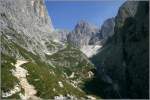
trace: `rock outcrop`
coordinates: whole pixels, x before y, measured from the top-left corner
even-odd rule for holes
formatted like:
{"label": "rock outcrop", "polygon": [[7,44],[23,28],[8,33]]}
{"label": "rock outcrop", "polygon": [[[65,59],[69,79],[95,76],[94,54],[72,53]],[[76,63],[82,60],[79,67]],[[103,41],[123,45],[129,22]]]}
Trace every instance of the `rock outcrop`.
{"label": "rock outcrop", "polygon": [[98,30],[95,26],[88,23],[84,21],[79,21],[75,27],[75,29],[71,32],[69,33],[67,38],[69,43],[77,47],[81,48],[85,45],[88,45],[91,38],[92,37],[98,32]]}
{"label": "rock outcrop", "polygon": [[67,37],[69,33],[69,31],[68,30],[60,29],[56,29],[52,32],[53,36],[52,34],[53,40],[64,43],[68,42],[67,41]]}
{"label": "rock outcrop", "polygon": [[103,40],[102,38],[103,43],[101,44],[105,44],[105,43],[108,39],[109,38],[113,36],[114,34],[115,20],[115,18],[110,18],[106,20],[105,20],[101,28],[101,32],[100,32],[102,36]]}
{"label": "rock outcrop", "polygon": [[94,26],[84,21],[80,21],[76,26],[74,30],[67,35],[67,39],[69,43],[76,47],[80,48],[81,51],[86,55],[88,56],[86,57],[91,57],[97,53],[97,49],[98,51],[105,43],[109,38],[113,36],[114,32],[115,22],[114,18],[110,18],[105,21],[104,22],[101,28],[102,29],[97,28]]}
{"label": "rock outcrop", "polygon": [[[93,63],[97,66],[98,76],[102,79],[106,76],[107,76],[112,80],[113,84],[116,84],[118,93],[116,92],[114,96],[113,92],[111,95],[112,90],[114,90],[114,85],[110,86],[109,84],[107,87],[103,88],[104,90],[105,98],[149,98],[149,93],[148,89],[149,87],[148,83],[149,75],[148,71],[149,67],[149,56],[148,58],[149,50],[149,19],[148,2],[140,1],[141,2],[135,1],[127,1],[121,6],[115,19],[115,25],[114,34],[109,42],[105,44],[101,51],[91,59]],[[108,81],[104,80],[107,83],[111,83]]]}
{"label": "rock outcrop", "polygon": [[[33,53],[40,54],[44,56],[44,52],[43,51],[47,52],[48,51],[46,46],[45,43],[46,42],[51,40],[51,33],[54,29],[52,25],[52,23],[49,17],[44,4],[44,0],[5,0],[1,0],[0,3],[0,10],[1,8],[0,15],[0,21],[2,37],[5,36],[9,39],[7,40],[12,40],[17,44],[22,46]],[[12,54],[5,49],[7,48],[2,45],[2,52],[9,53],[10,55],[14,55]],[[42,42],[39,42],[40,41]]]}

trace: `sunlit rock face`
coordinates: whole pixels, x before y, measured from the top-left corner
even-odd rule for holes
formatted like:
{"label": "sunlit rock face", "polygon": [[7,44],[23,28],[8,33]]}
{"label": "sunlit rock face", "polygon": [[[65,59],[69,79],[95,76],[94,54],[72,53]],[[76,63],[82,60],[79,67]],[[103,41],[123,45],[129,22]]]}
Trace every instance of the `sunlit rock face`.
{"label": "sunlit rock face", "polygon": [[53,34],[52,37],[55,41],[62,42],[64,43],[67,42],[67,36],[69,33],[69,31],[64,29],[56,29],[51,33]]}
{"label": "sunlit rock face", "polygon": [[87,45],[88,45],[91,38],[92,37],[97,33],[98,29],[94,26],[84,21],[79,21],[75,27],[75,29],[71,32],[69,34],[67,38],[68,40],[68,42],[77,47],[82,48],[82,46]]}
{"label": "sunlit rock face", "polygon": [[[95,46],[96,42],[99,41],[99,37],[97,38],[96,35],[98,34],[99,30],[96,26],[92,25],[87,22],[83,21],[79,21],[75,27],[75,29],[71,32],[69,33],[67,37],[67,41],[74,46],[78,48],[80,48],[81,51],[88,57],[90,57],[94,55],[99,48],[101,46]],[[91,39],[94,38],[93,40],[95,40],[91,42]],[[98,40],[96,41],[95,42],[96,37]]]}
{"label": "sunlit rock face", "polygon": [[109,38],[113,36],[114,32],[115,22],[115,18],[110,18],[106,20],[105,20],[103,24],[102,25],[101,29],[84,21],[79,21],[75,27],[75,29],[71,32],[68,34],[67,38],[69,43],[75,46],[76,47],[80,48],[83,53],[89,57],[91,57],[95,54],[96,54],[98,50],[102,47]]}
{"label": "sunlit rock face", "polygon": [[[44,0],[1,0],[0,3],[0,7],[1,11],[0,20],[2,34],[15,42],[19,45],[23,46],[25,48],[33,53],[37,53],[41,55],[44,55],[44,52],[47,52],[48,50],[45,44],[48,40],[48,42],[53,39],[51,39],[52,32],[54,29],[51,20],[48,15],[44,2]],[[5,48],[2,44],[2,52],[7,52]]]}
{"label": "sunlit rock face", "polygon": [[[43,31],[43,33],[54,31],[53,30],[52,22],[48,16],[44,3],[44,0],[6,0],[1,0],[1,13],[5,15],[8,20],[9,18],[9,22],[5,22],[6,25],[14,28],[18,31],[23,30],[24,33],[32,36],[35,35],[41,35]],[[41,33],[37,33],[36,30],[41,30]],[[32,34],[28,34],[31,32],[32,32]],[[4,21],[6,21],[5,19]]]}

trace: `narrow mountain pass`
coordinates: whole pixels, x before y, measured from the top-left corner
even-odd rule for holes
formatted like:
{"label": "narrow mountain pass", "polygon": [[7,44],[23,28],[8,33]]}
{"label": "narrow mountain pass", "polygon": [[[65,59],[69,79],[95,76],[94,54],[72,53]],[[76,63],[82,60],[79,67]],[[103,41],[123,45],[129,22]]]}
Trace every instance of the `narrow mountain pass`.
{"label": "narrow mountain pass", "polygon": [[24,90],[24,94],[19,93],[21,94],[19,94],[20,98],[24,100],[33,99],[35,100],[39,99],[41,99],[36,96],[37,91],[35,89],[33,85],[29,84],[29,83],[26,77],[28,75],[28,71],[21,67],[23,64],[28,63],[28,61],[24,60],[17,60],[16,64],[14,65],[16,69],[14,70],[12,70],[12,74],[18,79],[20,83],[19,83],[23,89]]}

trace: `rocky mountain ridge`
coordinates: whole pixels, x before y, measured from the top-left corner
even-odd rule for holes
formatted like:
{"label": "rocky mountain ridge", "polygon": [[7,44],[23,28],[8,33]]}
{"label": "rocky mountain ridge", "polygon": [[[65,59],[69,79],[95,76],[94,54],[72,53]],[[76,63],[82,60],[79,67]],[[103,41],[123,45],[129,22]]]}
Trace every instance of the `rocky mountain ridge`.
{"label": "rocky mountain ridge", "polygon": [[101,29],[85,21],[79,21],[72,32],[71,32],[67,35],[67,39],[69,43],[78,48],[80,48],[80,49],[83,53],[89,57],[91,57],[97,53],[97,50],[101,48],[103,44],[107,41],[107,39],[113,35],[114,33],[114,26],[115,28],[114,18],[110,18],[105,21],[104,22],[101,28]]}

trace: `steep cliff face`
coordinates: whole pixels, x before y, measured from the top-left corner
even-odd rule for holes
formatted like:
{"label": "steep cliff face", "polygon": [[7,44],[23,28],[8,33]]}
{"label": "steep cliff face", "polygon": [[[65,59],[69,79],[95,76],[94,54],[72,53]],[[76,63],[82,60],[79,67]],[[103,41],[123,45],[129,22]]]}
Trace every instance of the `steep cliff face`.
{"label": "steep cliff face", "polygon": [[[128,90],[127,95],[132,98],[149,98],[149,89],[148,91],[149,85],[149,55],[149,22],[149,6],[148,2],[139,2],[139,4],[137,10],[137,11],[134,17],[130,17],[126,19],[123,28],[122,26],[121,35],[123,44],[122,45],[123,58],[124,58],[126,69],[125,67],[126,82],[127,92]],[[125,34],[122,33],[127,33]]]}
{"label": "steep cliff face", "polygon": [[[10,40],[14,40],[17,44],[22,46],[27,49],[33,53],[37,53],[39,54],[43,51],[47,52],[47,48],[44,43],[47,41],[50,41],[51,33],[54,29],[53,28],[52,23],[46,12],[44,2],[43,0],[5,0],[1,0],[0,2],[1,14],[0,18],[1,24],[1,33],[5,36]],[[2,53],[3,51],[6,52],[3,49],[7,50],[2,45]],[[43,53],[42,55],[44,55]],[[42,42],[39,42],[40,41]]]}
{"label": "steep cliff face", "polygon": [[[148,70],[149,66],[148,66],[149,42],[149,34],[148,30],[149,25],[148,23],[149,21],[148,2],[128,1],[122,5],[119,10],[115,20],[115,27],[114,31],[115,33],[110,41],[106,44],[104,46],[100,52],[91,59],[93,63],[97,66],[98,73],[98,77],[102,77],[100,78],[107,83],[110,83],[110,81],[105,79],[107,75],[112,81],[111,89],[108,84],[108,86],[104,88],[104,93],[106,98],[113,98],[111,97],[118,98],[148,98],[148,86],[149,88],[148,81]],[[116,96],[112,94],[110,94],[110,90],[114,90],[117,89]],[[108,95],[105,94],[107,93]]]}
{"label": "steep cliff face", "polygon": [[[3,19],[4,19],[4,17],[8,19],[7,20],[3,20],[2,20],[5,26],[7,26],[15,28],[15,30],[19,31],[23,31],[25,35],[26,34],[32,37],[34,36],[34,37],[39,35],[41,36],[43,31],[43,35],[47,33],[51,34],[49,33],[54,30],[53,29],[52,23],[49,17],[48,16],[47,12],[45,8],[44,1],[42,0],[12,0],[4,1],[6,0],[1,0],[1,13],[3,14]],[[36,32],[36,30],[41,30],[41,33]],[[32,34],[29,33],[32,32]],[[4,26],[3,28],[5,28]]]}

